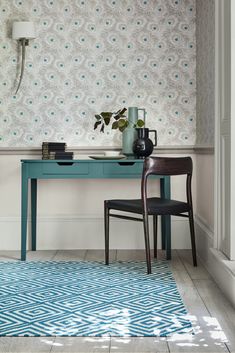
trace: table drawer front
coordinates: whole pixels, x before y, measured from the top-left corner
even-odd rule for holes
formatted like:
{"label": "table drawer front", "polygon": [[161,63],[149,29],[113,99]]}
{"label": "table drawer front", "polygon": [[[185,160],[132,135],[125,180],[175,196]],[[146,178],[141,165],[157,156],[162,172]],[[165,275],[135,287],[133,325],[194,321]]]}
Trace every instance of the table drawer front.
{"label": "table drawer front", "polygon": [[104,175],[129,175],[135,175],[140,176],[142,175],[143,165],[142,163],[128,162],[117,162],[113,163],[110,163],[104,164],[103,169]]}
{"label": "table drawer front", "polygon": [[89,167],[88,163],[75,163],[71,161],[70,162],[64,161],[66,162],[60,162],[52,163],[48,162],[43,164],[43,174],[46,175],[50,175],[54,174],[59,175],[88,175],[89,173]]}

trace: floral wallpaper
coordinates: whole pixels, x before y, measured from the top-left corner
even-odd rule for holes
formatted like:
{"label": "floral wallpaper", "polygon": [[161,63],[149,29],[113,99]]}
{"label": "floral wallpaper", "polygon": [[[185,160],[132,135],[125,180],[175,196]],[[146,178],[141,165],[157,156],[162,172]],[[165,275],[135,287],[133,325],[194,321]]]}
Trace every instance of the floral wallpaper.
{"label": "floral wallpaper", "polygon": [[[196,5],[194,0],[1,0],[0,17],[0,147],[16,146],[21,147],[40,146],[43,141],[65,141],[70,146],[121,146],[121,133],[109,129],[103,134],[93,130],[94,114],[103,111],[115,111],[123,107],[134,106],[147,109],[147,127],[158,130],[158,145],[193,145],[196,139],[196,47],[195,33]],[[22,85],[17,95],[14,94],[19,76],[20,61],[18,43],[11,38],[12,21],[29,20],[35,22],[37,35],[36,39],[31,40],[26,50],[26,65]]]}
{"label": "floral wallpaper", "polygon": [[196,141],[197,145],[214,145],[214,135],[215,113],[214,104],[215,106],[215,93],[214,89],[215,85],[215,0],[196,0],[197,10],[196,30],[197,46],[196,54],[197,66],[196,74],[197,80],[197,94],[196,109],[197,113],[196,124],[196,134],[197,138]]}

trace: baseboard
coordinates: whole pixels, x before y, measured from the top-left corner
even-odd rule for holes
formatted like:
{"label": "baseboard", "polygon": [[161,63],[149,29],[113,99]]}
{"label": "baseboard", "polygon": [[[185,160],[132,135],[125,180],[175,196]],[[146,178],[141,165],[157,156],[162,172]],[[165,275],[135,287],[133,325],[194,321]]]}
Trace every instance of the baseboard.
{"label": "baseboard", "polygon": [[209,254],[209,262],[210,266],[209,271],[221,289],[230,301],[235,308],[235,271],[232,271],[230,265],[229,267],[229,262],[231,262],[219,251],[215,249],[211,248],[210,247]]}
{"label": "baseboard", "polygon": [[195,224],[197,243],[197,247],[198,255],[203,264],[211,275],[220,288],[234,306],[235,306],[235,272],[231,268],[231,262],[219,251],[213,248],[213,231],[208,227],[206,223],[200,216],[196,215],[195,218]]}
{"label": "baseboard", "polygon": [[[58,214],[49,216],[38,216],[37,225],[37,248],[43,250],[52,249],[104,249],[104,223],[102,215],[98,214],[87,215],[77,214]],[[118,219],[112,219],[110,227],[110,249],[144,249],[143,227],[141,222],[125,221]],[[0,250],[20,250],[20,217],[0,217],[1,234],[8,234],[1,239]],[[188,220],[176,217],[172,217],[172,249],[190,249],[191,245],[190,242]],[[158,230],[159,238],[158,247],[161,248],[161,239],[160,221]],[[30,221],[27,228],[30,235]],[[30,248],[30,239],[28,242],[28,248]],[[150,232],[152,232],[152,227],[150,224]],[[152,246],[152,235],[150,239]]]}
{"label": "baseboard", "polygon": [[197,244],[197,251],[198,255],[203,262],[204,264],[208,261],[209,249],[214,246],[213,245],[213,230],[208,226],[206,222],[202,217],[197,214],[196,213],[194,217],[195,219],[195,228]]}

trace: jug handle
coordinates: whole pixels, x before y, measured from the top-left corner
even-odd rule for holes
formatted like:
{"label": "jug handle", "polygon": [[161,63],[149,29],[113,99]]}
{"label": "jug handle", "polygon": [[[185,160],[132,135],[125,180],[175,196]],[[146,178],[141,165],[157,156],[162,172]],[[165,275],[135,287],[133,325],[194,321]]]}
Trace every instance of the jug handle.
{"label": "jug handle", "polygon": [[157,131],[155,130],[149,130],[149,133],[153,132],[154,133],[155,141],[154,147],[157,146]]}
{"label": "jug handle", "polygon": [[[143,111],[143,121],[145,122],[146,111],[145,108],[138,108],[138,111]],[[139,120],[139,117],[138,118]]]}

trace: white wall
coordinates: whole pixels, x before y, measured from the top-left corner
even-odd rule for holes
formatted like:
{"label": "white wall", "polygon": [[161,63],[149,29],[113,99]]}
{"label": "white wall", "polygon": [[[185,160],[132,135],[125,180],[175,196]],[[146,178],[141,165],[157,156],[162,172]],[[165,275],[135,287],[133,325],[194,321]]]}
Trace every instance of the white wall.
{"label": "white wall", "polygon": [[200,154],[198,153],[196,158],[197,162],[196,175],[197,192],[196,195],[197,203],[196,214],[203,222],[207,224],[208,227],[212,232],[214,228],[214,154]]}
{"label": "white wall", "polygon": [[[103,199],[108,198],[135,198],[140,196],[140,184],[138,180],[78,180],[39,180],[38,185],[38,249],[61,249],[104,248],[103,233]],[[0,250],[20,249],[20,202],[21,198],[20,191],[21,187],[20,166],[20,160],[30,158],[41,158],[37,155],[18,155],[2,154],[0,158],[0,193],[1,197],[0,208]],[[111,248],[144,248],[142,223],[117,220],[112,220],[111,231]],[[190,248],[190,243],[189,229],[187,220],[180,218],[173,218],[172,225],[172,248]],[[185,187],[184,181],[179,176],[172,180],[172,197],[184,199]],[[159,192],[159,185],[151,184],[149,191],[152,195]],[[195,189],[195,177],[194,180],[194,199],[196,208]],[[192,155],[195,163],[195,156]]]}
{"label": "white wall", "polygon": [[196,199],[195,218],[196,230],[197,248],[199,255],[203,260],[207,262],[209,249],[214,246],[214,153],[208,154],[197,153],[196,158]]}

